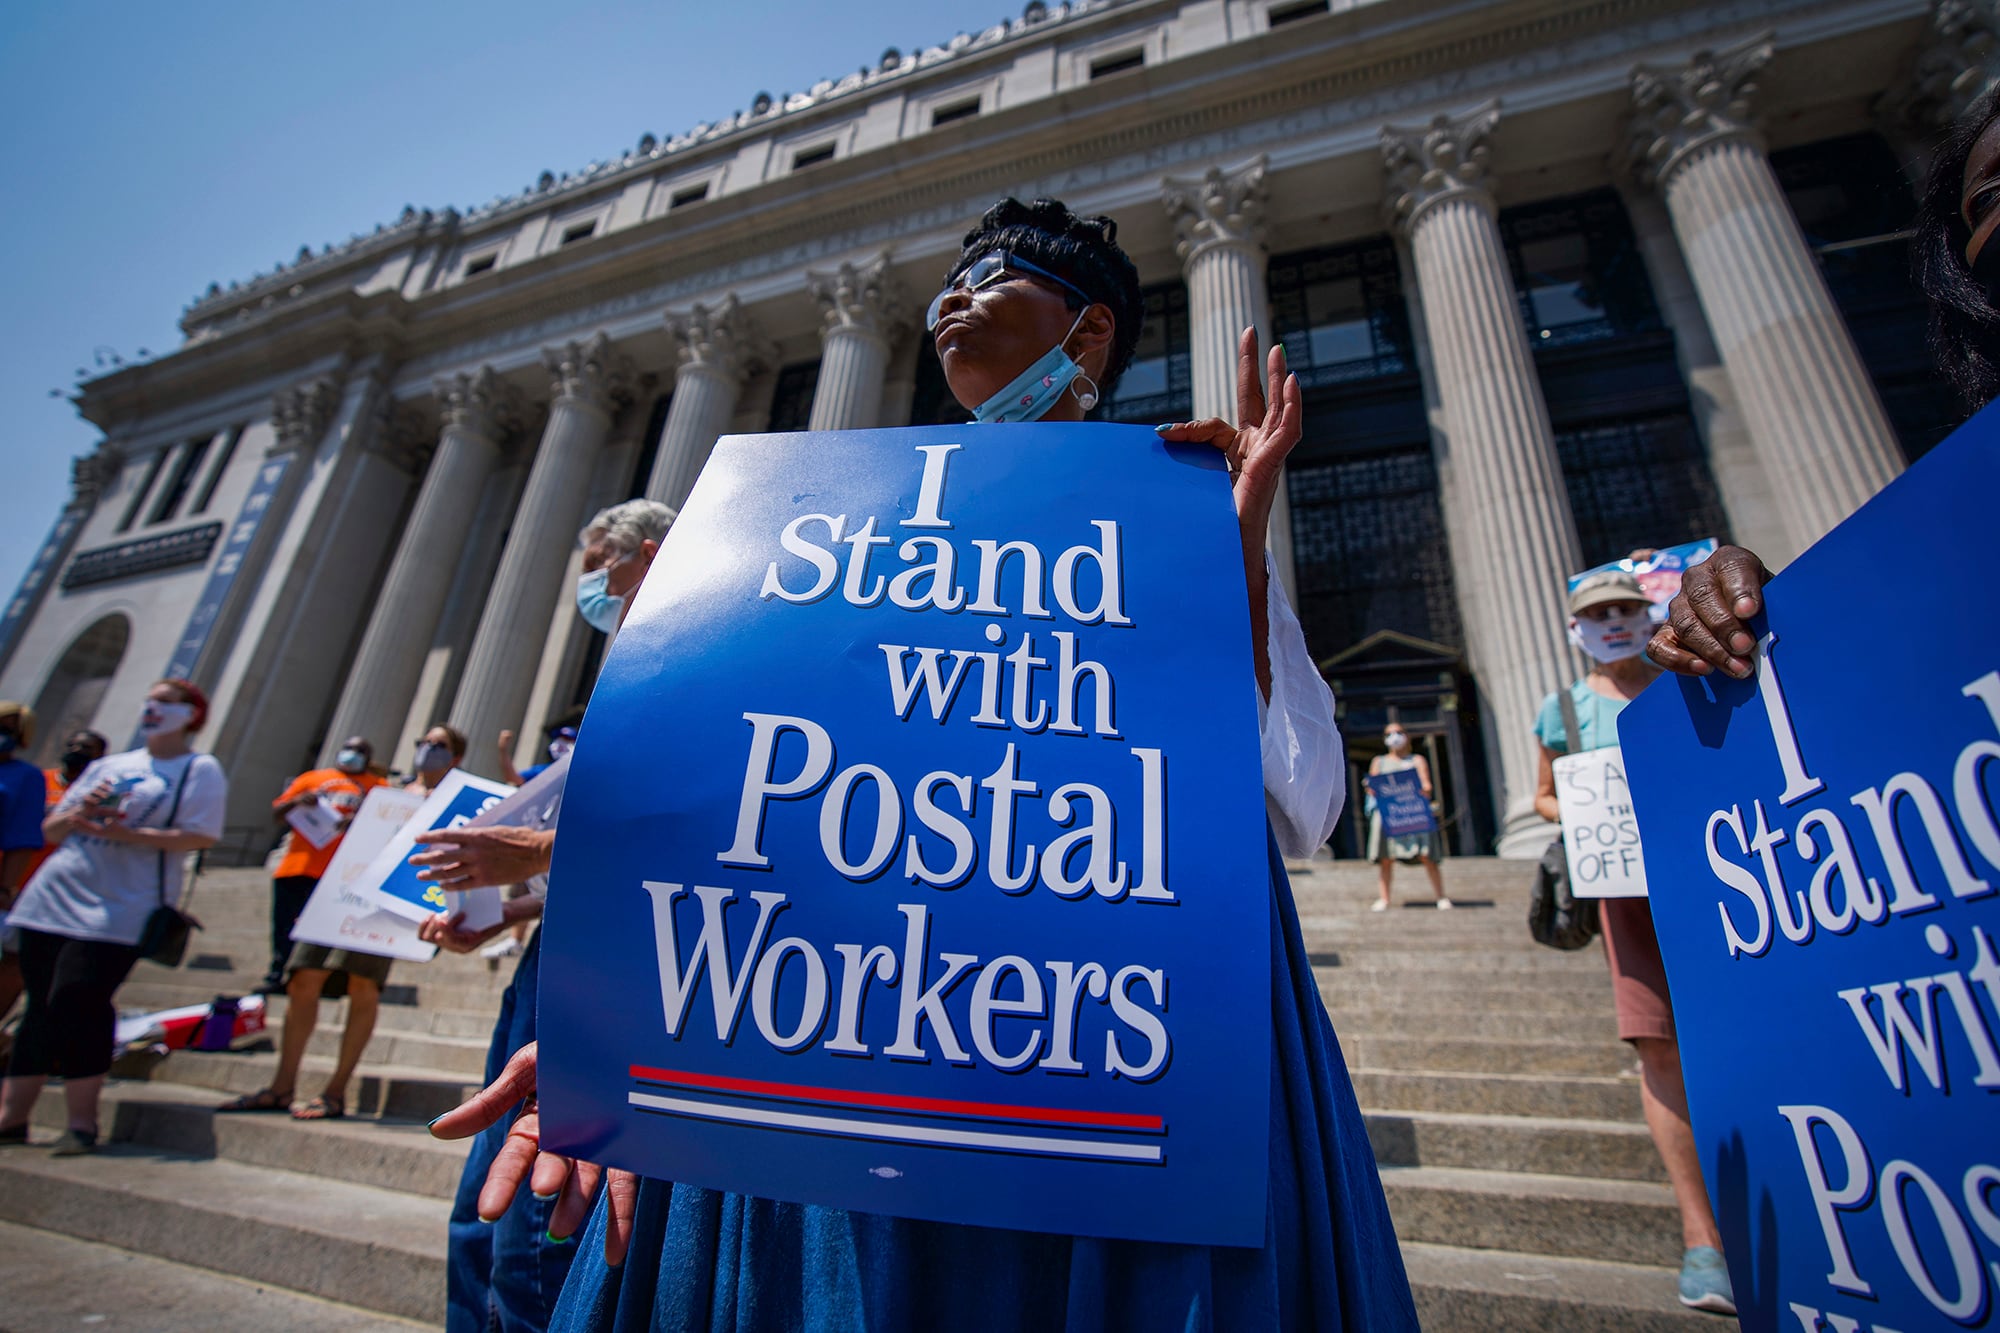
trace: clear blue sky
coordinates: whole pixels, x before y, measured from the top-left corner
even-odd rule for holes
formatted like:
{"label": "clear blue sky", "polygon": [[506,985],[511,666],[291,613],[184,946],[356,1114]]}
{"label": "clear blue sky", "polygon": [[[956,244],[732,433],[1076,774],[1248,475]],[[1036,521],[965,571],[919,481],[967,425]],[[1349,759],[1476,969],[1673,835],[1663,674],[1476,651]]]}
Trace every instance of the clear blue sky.
{"label": "clear blue sky", "polygon": [[393,221],[404,205],[466,208],[628,148],[646,131],[663,138],[747,107],[759,90],[779,95],[874,64],[888,45],[909,51],[1019,15],[1012,0],[871,0],[857,5],[794,0],[574,4],[355,0],[334,6],[228,0],[190,4],[6,1],[0,17],[0,257],[7,283],[0,309],[0,473],[8,502],[0,522],[0,602],[10,595],[68,495],[69,460],[100,438],[63,397],[99,354],[175,349],[181,310],[213,280],[243,279],[297,253]]}

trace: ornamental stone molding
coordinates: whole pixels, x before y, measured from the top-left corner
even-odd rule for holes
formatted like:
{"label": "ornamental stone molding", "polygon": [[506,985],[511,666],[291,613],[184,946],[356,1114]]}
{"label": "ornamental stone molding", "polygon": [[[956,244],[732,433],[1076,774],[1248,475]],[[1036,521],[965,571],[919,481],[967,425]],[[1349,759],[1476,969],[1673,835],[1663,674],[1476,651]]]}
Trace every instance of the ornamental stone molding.
{"label": "ornamental stone molding", "polygon": [[1909,82],[1883,96],[1877,108],[1883,120],[1927,132],[1942,129],[1962,117],[1976,100],[2000,81],[2000,0],[1938,0],[1932,9],[1930,38],[1918,55]]}
{"label": "ornamental stone molding", "polygon": [[368,448],[383,457],[400,470],[414,476],[422,475],[436,447],[437,432],[426,413],[409,403],[397,400],[385,392],[380,396],[374,409]]}
{"label": "ornamental stone molding", "polygon": [[573,341],[542,349],[543,364],[552,376],[552,393],[557,401],[568,401],[588,407],[608,417],[633,398],[633,374],[630,359],[615,349],[606,333],[600,332],[587,340]]}
{"label": "ornamental stone molding", "polygon": [[119,474],[124,462],[122,448],[105,440],[93,452],[73,458],[71,467],[72,487],[71,508],[88,511],[94,508],[98,500]]}
{"label": "ornamental stone molding", "polygon": [[718,305],[693,304],[686,312],[669,312],[664,318],[668,331],[678,344],[680,364],[686,368],[701,367],[722,375],[740,386],[753,373],[764,366],[773,356],[772,348],[733,292]]}
{"label": "ornamental stone molding", "polygon": [[1495,208],[1488,180],[1489,140],[1500,119],[1500,104],[1496,98],[1458,115],[1439,113],[1427,124],[1411,127],[1389,125],[1382,128],[1380,140],[1388,182],[1384,211],[1390,223],[1405,235],[1412,235],[1421,217],[1439,203],[1452,198],[1468,199],[1489,212]]}
{"label": "ornamental stone molding", "polygon": [[1703,151],[1726,141],[1741,140],[1764,149],[1751,106],[1758,89],[1755,79],[1775,54],[1773,34],[1767,32],[1718,51],[1700,51],[1681,66],[1638,65],[1631,76],[1635,112],[1630,131],[1629,162],[1642,182],[1664,191],[1680,168]]}
{"label": "ornamental stone molding", "polygon": [[845,262],[830,271],[808,270],[806,277],[807,290],[823,312],[822,340],[837,330],[850,329],[890,342],[907,324],[907,294],[889,269],[890,256],[886,250],[861,265]]}
{"label": "ornamental stone molding", "polygon": [[497,444],[521,428],[522,410],[518,393],[489,366],[481,366],[476,372],[437,377],[434,389],[446,429],[456,429]]}
{"label": "ornamental stone molding", "polygon": [[1167,177],[1162,184],[1162,202],[1176,231],[1176,253],[1186,267],[1207,250],[1223,246],[1239,249],[1262,249],[1265,206],[1269,197],[1266,184],[1268,158],[1261,154],[1249,161],[1231,169],[1211,166],[1198,178]]}
{"label": "ornamental stone molding", "polygon": [[272,418],[276,438],[267,453],[273,455],[309,451],[316,446],[338,410],[341,396],[341,384],[332,376],[323,376],[302,383],[279,393],[274,400]]}

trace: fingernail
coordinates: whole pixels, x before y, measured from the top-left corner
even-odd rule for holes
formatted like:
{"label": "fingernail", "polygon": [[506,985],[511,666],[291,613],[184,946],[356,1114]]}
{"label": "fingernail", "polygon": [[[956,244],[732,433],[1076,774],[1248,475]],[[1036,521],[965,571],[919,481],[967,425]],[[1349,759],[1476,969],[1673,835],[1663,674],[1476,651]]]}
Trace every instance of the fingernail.
{"label": "fingernail", "polygon": [[1748,679],[1751,674],[1751,668],[1748,662],[1732,659],[1728,669],[1733,676],[1739,679]]}
{"label": "fingernail", "polygon": [[1165,435],[1169,431],[1171,427],[1165,424],[1161,424],[1154,428],[1156,432],[1161,435]]}
{"label": "fingernail", "polygon": [[1754,641],[1746,633],[1738,632],[1732,636],[1730,646],[1732,651],[1739,654],[1748,654],[1754,646]]}
{"label": "fingernail", "polygon": [[427,1122],[426,1127],[427,1131],[433,1130],[436,1124],[445,1117],[445,1113],[433,1118]]}
{"label": "fingernail", "polygon": [[545,1238],[549,1244],[559,1246],[566,1245],[572,1242],[574,1236],[568,1237],[557,1237],[551,1232],[545,1232]]}
{"label": "fingernail", "polygon": [[481,1213],[477,1219],[483,1224],[493,1225],[500,1219],[500,1215],[496,1215],[489,1217]]}
{"label": "fingernail", "polygon": [[1754,599],[1747,596],[1737,600],[1736,607],[1737,615],[1746,617],[1755,614],[1757,605]]}
{"label": "fingernail", "polygon": [[559,1197],[560,1191],[552,1192],[547,1194],[531,1191],[532,1197],[541,1202],[550,1202]]}

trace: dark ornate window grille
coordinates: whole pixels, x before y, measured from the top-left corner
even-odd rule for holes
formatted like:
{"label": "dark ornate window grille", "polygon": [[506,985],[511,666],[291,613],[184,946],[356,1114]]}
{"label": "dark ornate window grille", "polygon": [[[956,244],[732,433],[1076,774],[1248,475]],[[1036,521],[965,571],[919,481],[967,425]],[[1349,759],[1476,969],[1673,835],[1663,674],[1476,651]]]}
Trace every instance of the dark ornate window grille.
{"label": "dark ornate window grille", "polygon": [[785,367],[778,372],[768,430],[774,432],[802,431],[807,429],[821,364],[815,361]]}
{"label": "dark ornate window grille", "polygon": [[223,531],[223,523],[212,523],[81,552],[73,558],[60,580],[64,589],[73,589],[205,562]]}
{"label": "dark ornate window grille", "polygon": [[1509,209],[1500,215],[1500,227],[1514,277],[1521,314],[1529,339],[1539,349],[1605,340],[1658,329],[1662,323],[1625,209],[1613,190],[1601,190]]}
{"label": "dark ornate window grille", "polygon": [[1396,253],[1392,242],[1379,238],[1364,243],[1278,256],[1269,264],[1268,281],[1274,336],[1284,344],[1288,361],[1305,389],[1342,384],[1404,373],[1415,366],[1408,312],[1402,293]]}
{"label": "dark ornate window grille", "polygon": [[1726,517],[1695,428],[1688,415],[1677,413],[1559,430],[1555,439],[1586,568],[1625,556],[1633,549],[1670,546],[1707,537],[1727,538]]}
{"label": "dark ornate window grille", "polygon": [[1413,444],[1381,451],[1292,464],[1288,487],[1301,618],[1311,650],[1320,658],[1331,655],[1384,628],[1455,648],[1463,642],[1433,460],[1428,444]]}
{"label": "dark ornate window grille", "polygon": [[1144,320],[1130,365],[1096,415],[1095,419],[1150,424],[1187,419],[1191,414],[1191,336],[1186,288],[1180,281],[1149,287],[1142,292]]}

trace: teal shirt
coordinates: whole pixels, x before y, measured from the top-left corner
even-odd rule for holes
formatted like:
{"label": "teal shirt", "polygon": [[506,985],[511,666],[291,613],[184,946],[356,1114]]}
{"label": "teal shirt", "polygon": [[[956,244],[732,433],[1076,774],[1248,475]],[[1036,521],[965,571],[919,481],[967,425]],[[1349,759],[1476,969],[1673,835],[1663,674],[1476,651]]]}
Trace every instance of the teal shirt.
{"label": "teal shirt", "polygon": [[[1617,719],[1629,701],[1605,696],[1592,689],[1585,680],[1580,679],[1568,688],[1576,711],[1582,744],[1575,748],[1577,752],[1616,746],[1619,742]],[[1533,732],[1541,744],[1560,755],[1573,752],[1567,738],[1558,695],[1552,693],[1545,698],[1535,721]]]}

